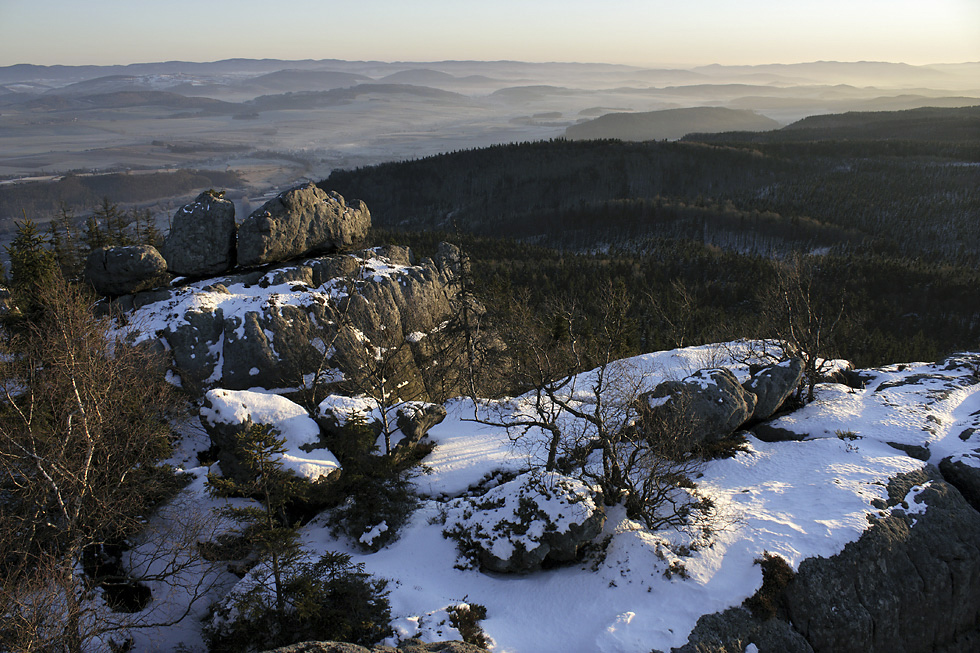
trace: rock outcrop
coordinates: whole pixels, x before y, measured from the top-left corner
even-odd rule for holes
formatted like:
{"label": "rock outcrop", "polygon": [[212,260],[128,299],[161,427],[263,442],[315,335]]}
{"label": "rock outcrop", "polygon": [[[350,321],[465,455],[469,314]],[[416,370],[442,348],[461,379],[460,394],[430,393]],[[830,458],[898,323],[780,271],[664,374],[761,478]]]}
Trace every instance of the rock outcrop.
{"label": "rock outcrop", "polygon": [[211,192],[206,192],[199,195],[193,203],[184,206],[174,214],[171,227],[161,251],[166,261],[168,270],[173,274],[195,277],[205,277],[223,273],[235,266],[236,232],[234,204]]}
{"label": "rock outcrop", "polygon": [[666,381],[658,385],[654,390],[639,396],[641,423],[641,428],[658,429],[665,424],[684,429],[690,447],[727,437],[752,416],[756,405],[756,396],[742,387],[733,373],[723,368],[701,370],[680,381]]}
{"label": "rock outcrop", "polygon": [[317,253],[327,253],[359,243],[365,236],[371,224],[369,211],[362,201],[348,207],[343,197],[336,193],[327,193],[311,183],[284,192],[268,202],[245,219],[239,227],[237,246],[237,261],[240,266],[248,267],[286,260]]}
{"label": "rock outcrop", "polygon": [[794,358],[764,368],[754,373],[750,379],[744,383],[743,387],[758,398],[752,418],[760,420],[769,418],[777,411],[798,386],[803,377],[803,364],[800,358]]}
{"label": "rock outcrop", "polygon": [[143,306],[132,315],[132,321],[162,339],[169,347],[182,380],[191,387],[221,387],[238,390],[260,387],[267,389],[297,387],[314,382],[357,381],[380,347],[386,350],[393,373],[385,377],[392,386],[401,388],[401,399],[423,399],[427,396],[420,370],[422,348],[415,347],[408,336],[422,337],[435,332],[451,312],[456,283],[449,269],[426,259],[418,265],[408,265],[412,255],[404,248],[391,247],[307,260],[292,266],[232,275],[174,289],[166,295],[155,294],[146,305],[138,294],[133,301]]}
{"label": "rock outcrop", "polygon": [[848,544],[841,553],[830,558],[804,559],[793,582],[785,589],[790,621],[816,651],[857,652],[891,651],[924,652],[938,650],[977,629],[980,619],[980,513],[970,507],[957,491],[941,479],[934,467],[926,471],[903,475],[889,483],[889,493],[896,505],[856,541]]}
{"label": "rock outcrop", "polygon": [[459,542],[461,550],[476,555],[476,560],[483,569],[500,573],[524,573],[538,569],[546,561],[561,563],[574,560],[582,546],[599,535],[605,522],[605,515],[599,495],[580,481],[551,472],[531,471],[472,499],[460,499],[448,505],[445,534]]}
{"label": "rock outcrop", "polygon": [[748,611],[740,607],[735,607],[720,613],[715,613],[702,616],[688,638],[688,643],[681,647],[671,649],[671,653],[743,653],[748,650],[749,645],[755,645],[759,653],[813,653],[813,649],[806,640],[787,623],[778,619],[763,620],[755,617]]}
{"label": "rock outcrop", "polygon": [[701,618],[685,646],[672,650],[676,653],[732,653],[745,651],[751,643],[762,653],[806,653],[810,651],[842,653],[972,651],[980,638],[980,513],[970,507],[956,489],[942,480],[937,469],[929,467],[893,478],[888,487],[889,501],[876,504],[881,512],[870,528],[856,541],[847,544],[842,552],[829,558],[810,558],[801,562],[795,576],[781,593],[788,621],[778,618],[761,621],[739,607]]}
{"label": "rock outcrop", "polygon": [[146,245],[100,248],[92,252],[87,259],[84,274],[85,279],[100,295],[124,295],[149,289],[167,283],[167,263],[156,248]]}

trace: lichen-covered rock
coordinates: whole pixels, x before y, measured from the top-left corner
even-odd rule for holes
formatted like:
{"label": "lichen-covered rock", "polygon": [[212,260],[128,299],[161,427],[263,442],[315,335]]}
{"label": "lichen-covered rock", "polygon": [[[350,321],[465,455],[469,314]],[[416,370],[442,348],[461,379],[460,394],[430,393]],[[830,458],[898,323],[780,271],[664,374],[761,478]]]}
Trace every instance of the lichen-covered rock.
{"label": "lichen-covered rock", "polygon": [[525,573],[539,568],[544,561],[563,562],[574,560],[582,546],[599,535],[605,522],[605,515],[599,494],[580,481],[553,472],[531,471],[492,489],[483,496],[456,500],[448,506],[445,534],[458,542],[464,554],[473,555],[483,569],[501,573]]}
{"label": "lichen-covered rock", "polygon": [[123,295],[150,289],[168,282],[166,261],[157,249],[149,245],[101,248],[92,252],[87,259],[84,274],[85,279],[100,295]]}
{"label": "lichen-covered rock", "polygon": [[236,229],[234,204],[210,192],[205,192],[198,196],[193,203],[183,206],[174,214],[171,227],[160,252],[166,260],[168,270],[173,274],[200,277],[220,274],[232,268],[235,264]]}
{"label": "lichen-covered rock", "polygon": [[859,653],[901,651],[912,653],[942,650],[975,630],[980,622],[980,513],[973,509],[953,487],[943,481],[935,468],[901,476],[889,483],[889,494],[895,506],[886,512],[857,541],[847,544],[842,552],[830,558],[805,559],[785,592],[791,622],[817,652]]}
{"label": "lichen-covered rock", "polygon": [[670,424],[687,431],[683,435],[692,446],[726,437],[747,421],[753,414],[756,404],[756,396],[742,387],[733,373],[723,368],[700,370],[680,381],[666,381],[660,384],[652,391],[641,395],[638,400],[641,419],[641,428],[656,429],[659,424]]}
{"label": "lichen-covered rock", "polygon": [[749,380],[744,383],[743,387],[757,397],[757,401],[753,415],[754,419],[766,419],[772,416],[799,385],[803,377],[803,365],[801,359],[793,358],[764,368],[753,374]]}
{"label": "lichen-covered rock", "polygon": [[311,183],[281,193],[243,220],[238,230],[237,251],[238,264],[242,266],[256,266],[317,253],[326,253],[354,245],[365,237],[371,223],[370,213],[362,201],[348,207],[343,197],[336,193],[327,193]]}

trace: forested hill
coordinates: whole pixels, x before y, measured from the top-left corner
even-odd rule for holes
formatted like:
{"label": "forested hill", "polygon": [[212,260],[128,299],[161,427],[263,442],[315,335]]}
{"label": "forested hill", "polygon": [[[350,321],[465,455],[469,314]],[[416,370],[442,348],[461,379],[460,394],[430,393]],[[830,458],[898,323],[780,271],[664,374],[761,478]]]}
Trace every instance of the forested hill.
{"label": "forested hill", "polygon": [[980,106],[955,108],[927,107],[901,111],[879,112],[856,112],[811,116],[798,121],[778,130],[766,131],[735,131],[708,134],[700,133],[687,135],[683,140],[715,143],[748,142],[763,143],[825,140],[871,140],[926,141],[964,145],[980,146]]}
{"label": "forested hill", "polygon": [[970,265],[980,262],[980,188],[977,184],[980,144],[939,141],[871,140],[851,141],[707,144],[694,142],[553,141],[499,146],[333,173],[321,186],[368,202],[377,226],[404,230],[437,229],[519,238],[584,251],[607,244],[638,248],[648,236],[694,240],[742,252],[766,253],[841,245],[844,251],[865,251]]}

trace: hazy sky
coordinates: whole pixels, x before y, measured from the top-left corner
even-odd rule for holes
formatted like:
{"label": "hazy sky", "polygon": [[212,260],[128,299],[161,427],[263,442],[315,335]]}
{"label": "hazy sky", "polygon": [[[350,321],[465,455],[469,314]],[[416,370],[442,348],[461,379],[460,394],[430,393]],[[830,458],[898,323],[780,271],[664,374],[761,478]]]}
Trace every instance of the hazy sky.
{"label": "hazy sky", "polygon": [[602,62],[646,65],[726,63],[731,64],[784,63],[821,60],[856,61],[899,61],[911,64],[980,61],[980,0],[601,0],[0,0],[0,64],[107,64],[174,60],[209,61],[236,57],[251,58],[434,61],[451,59]]}

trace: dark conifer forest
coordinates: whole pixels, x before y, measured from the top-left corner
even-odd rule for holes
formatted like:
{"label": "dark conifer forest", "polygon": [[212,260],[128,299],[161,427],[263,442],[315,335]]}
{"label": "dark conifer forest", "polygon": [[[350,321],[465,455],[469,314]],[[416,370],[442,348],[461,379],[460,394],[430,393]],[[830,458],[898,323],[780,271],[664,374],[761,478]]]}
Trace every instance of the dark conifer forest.
{"label": "dark conifer forest", "polygon": [[[980,336],[980,302],[976,293],[980,255],[980,140],[977,109],[857,114],[823,118],[811,129],[795,125],[773,132],[691,136],[681,142],[553,141],[499,146],[333,173],[320,186],[366,202],[384,239],[432,252],[439,239],[458,241],[472,258],[477,287],[495,310],[504,310],[514,292],[524,289],[541,310],[556,296],[566,296],[600,316],[604,296],[595,290],[609,284],[624,284],[631,293],[635,352],[742,337],[772,336],[773,287],[792,259],[806,259],[814,304],[827,320],[840,316],[828,346],[837,354],[863,366],[899,361],[932,360],[957,349],[976,347]],[[861,128],[870,136],[855,139]]]}

